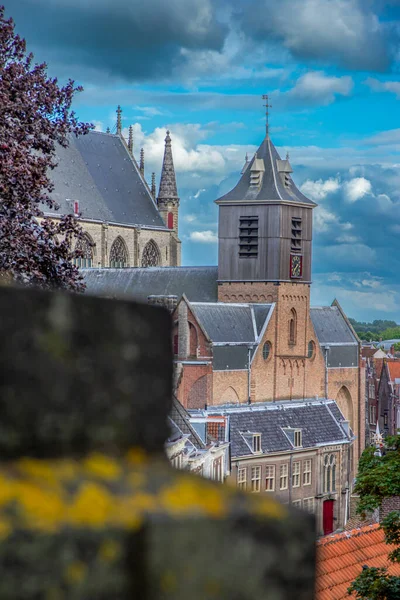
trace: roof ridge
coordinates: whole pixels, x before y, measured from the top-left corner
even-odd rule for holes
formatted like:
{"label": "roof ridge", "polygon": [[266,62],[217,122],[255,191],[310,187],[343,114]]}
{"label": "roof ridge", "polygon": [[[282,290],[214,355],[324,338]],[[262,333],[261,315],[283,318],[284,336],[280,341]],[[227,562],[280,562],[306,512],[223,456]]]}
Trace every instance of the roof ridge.
{"label": "roof ridge", "polygon": [[324,546],[338,542],[353,537],[358,537],[365,534],[369,533],[374,530],[381,529],[380,523],[375,523],[373,524],[369,524],[352,530],[330,535],[318,540],[317,541],[317,546]]}

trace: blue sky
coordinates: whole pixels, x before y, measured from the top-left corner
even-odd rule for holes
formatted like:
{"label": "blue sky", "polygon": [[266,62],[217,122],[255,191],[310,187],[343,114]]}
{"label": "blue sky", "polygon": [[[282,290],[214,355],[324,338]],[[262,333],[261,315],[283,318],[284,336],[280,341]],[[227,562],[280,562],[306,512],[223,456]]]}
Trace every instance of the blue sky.
{"label": "blue sky", "polygon": [[122,105],[124,130],[134,125],[135,154],[144,146],[148,181],[153,170],[159,175],[166,127],[170,128],[181,203],[180,224],[184,264],[216,264],[217,211],[213,201],[237,182],[246,152],[253,153],[263,139],[265,124],[261,95],[268,92],[272,106],[270,120],[271,138],[282,155],[289,151],[295,181],[303,192],[318,203],[314,216],[313,279],[312,304],[327,304],[337,297],[348,315],[362,320],[389,318],[400,322],[400,69],[400,0],[146,0],[8,0],[6,10],[38,61],[47,61],[49,73],[63,80],[70,77],[85,88],[73,105],[80,119],[94,122],[99,130],[115,126],[115,105]]}

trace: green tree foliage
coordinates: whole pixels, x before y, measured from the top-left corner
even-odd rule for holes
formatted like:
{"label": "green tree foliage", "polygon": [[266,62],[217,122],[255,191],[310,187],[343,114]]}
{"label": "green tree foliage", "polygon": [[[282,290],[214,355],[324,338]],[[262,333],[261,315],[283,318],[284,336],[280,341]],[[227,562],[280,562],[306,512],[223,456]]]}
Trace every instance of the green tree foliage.
{"label": "green tree foliage", "polygon": [[400,327],[396,322],[389,320],[375,320],[371,323],[365,322],[359,322],[351,318],[349,320],[361,340],[370,341],[378,341],[382,338],[384,340],[400,338]]}
{"label": "green tree foliage", "polygon": [[[372,511],[380,506],[384,498],[395,496],[400,496],[400,436],[387,437],[382,452],[382,456],[375,456],[376,448],[372,447],[365,449],[360,459],[355,492],[359,494],[360,498],[357,512],[364,516],[367,511]],[[400,596],[400,577],[389,575],[386,568],[379,568],[372,566],[364,565],[360,574],[351,585],[348,590],[349,594],[354,593],[358,600],[398,600]],[[388,559],[394,563],[400,563],[400,511],[393,511],[382,520],[381,525],[385,535],[385,543],[398,546],[388,554]]]}

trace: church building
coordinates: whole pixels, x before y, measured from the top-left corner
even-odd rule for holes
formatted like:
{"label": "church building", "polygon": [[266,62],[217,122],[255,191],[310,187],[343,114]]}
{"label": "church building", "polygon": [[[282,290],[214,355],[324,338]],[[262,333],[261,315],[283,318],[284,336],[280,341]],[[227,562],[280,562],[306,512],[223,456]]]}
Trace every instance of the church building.
{"label": "church building", "polygon": [[55,190],[50,194],[59,206],[59,210],[50,210],[47,206],[43,208],[45,215],[55,219],[61,214],[76,214],[86,236],[78,242],[84,256],[76,259],[78,266],[89,268],[163,267],[180,265],[181,255],[178,233],[179,217],[179,199],[176,186],[170,135],[167,131],[158,197],[156,193],[155,173],[152,174],[151,187],[146,180],[143,148],[138,163],[133,155],[133,128],[129,127],[129,138],[127,143],[122,134],[122,110],[118,106],[116,134],[93,131],[81,136],[71,136],[67,148],[57,147],[58,166],[49,174]]}
{"label": "church building", "polygon": [[[306,454],[304,468],[312,465],[320,507],[318,519],[320,532],[329,530],[323,524],[328,517],[344,526],[349,510],[349,499],[355,470],[365,442],[365,381],[360,354],[360,342],[338,301],[329,306],[310,307],[312,260],[312,214],[316,204],[301,193],[294,183],[289,158],[281,159],[266,130],[266,135],[254,156],[246,161],[236,187],[215,201],[219,208],[218,263],[217,267],[176,267],[149,269],[124,269],[123,276],[114,269],[88,269],[84,272],[88,292],[113,297],[128,297],[169,307],[174,322],[175,394],[195,422],[206,428],[208,419],[214,432],[216,419],[221,419],[221,440],[230,441],[239,435],[242,451],[236,458],[231,455],[231,474],[238,482],[246,475],[249,490],[256,491],[251,486],[252,472],[261,480],[284,464],[292,449]],[[253,448],[251,440],[262,432],[264,438],[275,434],[264,421],[273,418],[278,422],[280,434],[287,447],[275,445],[278,458],[262,460],[263,446]],[[328,415],[333,427],[328,432],[312,423],[314,414]],[[311,489],[306,487],[291,496],[293,502],[301,503]],[[288,482],[298,481],[293,474],[288,467]],[[232,431],[234,421],[247,430]],[[292,404],[299,407],[297,412],[288,410]],[[277,407],[275,412],[267,409],[270,403]],[[245,475],[243,461],[250,461]],[[303,468],[301,460],[296,460],[296,468]],[[298,429],[300,437],[290,439]],[[252,412],[258,410],[256,421]]]}

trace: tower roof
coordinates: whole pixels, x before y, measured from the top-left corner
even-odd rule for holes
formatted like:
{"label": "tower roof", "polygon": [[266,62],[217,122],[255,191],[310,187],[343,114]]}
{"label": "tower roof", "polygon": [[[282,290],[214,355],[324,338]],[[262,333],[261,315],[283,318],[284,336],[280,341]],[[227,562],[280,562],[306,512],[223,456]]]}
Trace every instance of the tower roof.
{"label": "tower roof", "polygon": [[170,133],[168,130],[165,140],[165,148],[162,168],[159,191],[158,200],[166,200],[170,199],[177,200],[179,199],[177,189],[175,173],[172,154]]}
{"label": "tower roof", "polygon": [[250,201],[265,202],[269,201],[300,204],[312,207],[317,206],[314,202],[301,193],[291,178],[292,169],[287,155],[285,160],[281,159],[275,147],[267,135],[249,163],[244,166],[240,180],[234,188],[216,201],[217,203]]}

